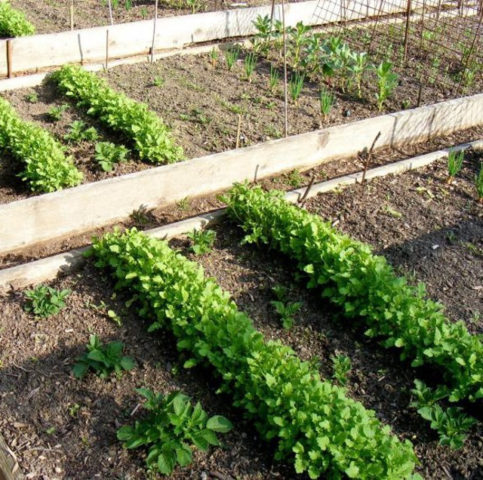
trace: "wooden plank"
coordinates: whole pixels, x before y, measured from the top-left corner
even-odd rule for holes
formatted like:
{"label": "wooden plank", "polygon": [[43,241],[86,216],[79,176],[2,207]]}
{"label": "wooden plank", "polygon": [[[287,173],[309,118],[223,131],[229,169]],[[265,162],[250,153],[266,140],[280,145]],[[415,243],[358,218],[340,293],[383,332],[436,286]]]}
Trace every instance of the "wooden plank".
{"label": "wooden plank", "polygon": [[[88,247],[74,250],[24,264],[5,269],[0,271],[0,293],[6,293],[12,289],[21,289],[54,279],[61,274],[69,274],[83,264],[84,260],[83,254]],[[200,215],[150,230],[145,231],[146,234],[157,238],[168,239],[184,234],[195,229],[203,229],[220,221],[225,214],[226,209],[222,208],[212,212]],[[366,180],[391,174],[399,174],[415,168],[421,168],[447,156],[450,149],[444,149],[396,162],[383,166],[368,170],[365,176]],[[311,198],[319,194],[362,181],[363,172],[357,172],[313,185],[305,198]],[[286,200],[296,203],[305,194],[306,186],[286,193]],[[457,151],[469,148],[483,149],[483,139],[456,146],[451,149]]]}
{"label": "wooden plank", "polygon": [[187,196],[193,197],[208,194],[228,188],[232,183],[257,178],[263,178],[294,169],[307,169],[326,161],[352,155],[370,145],[377,134],[382,132],[375,147],[419,142],[434,135],[448,134],[457,130],[483,124],[483,94],[473,96],[372,118],[260,144],[242,149],[229,151],[174,164],[158,167],[61,191],[0,205],[0,253],[5,253],[41,242],[93,229],[125,218],[140,207],[149,208],[171,204]]}
{"label": "wooden plank", "polygon": [[[90,63],[102,61],[105,57],[106,45],[106,30],[109,30],[109,54],[112,59],[141,55],[147,55],[151,47],[153,24],[152,19],[123,24],[32,36],[12,39],[12,73],[36,72],[69,63]],[[155,42],[155,51],[182,47],[190,44],[250,35],[256,32],[252,22],[260,15],[270,15],[271,6],[211,12],[180,16],[159,18]],[[314,15],[318,0],[312,0],[304,2],[287,4],[285,13],[287,25],[294,25],[300,21],[307,25],[329,24],[340,20],[342,10],[347,21],[365,18],[377,13],[386,14],[398,13],[404,10],[407,0],[394,0],[390,2],[384,2],[382,8],[379,0],[366,0],[367,9],[335,9]],[[7,72],[6,58],[0,54],[0,75],[6,76]],[[275,19],[281,19],[281,5],[275,7]],[[5,40],[0,40],[0,51],[6,51]]]}

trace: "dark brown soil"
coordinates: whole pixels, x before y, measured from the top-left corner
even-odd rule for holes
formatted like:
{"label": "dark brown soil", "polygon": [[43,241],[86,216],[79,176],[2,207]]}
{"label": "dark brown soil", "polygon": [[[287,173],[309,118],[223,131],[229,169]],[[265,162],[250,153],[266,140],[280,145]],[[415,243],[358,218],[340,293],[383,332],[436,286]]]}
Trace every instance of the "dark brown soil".
{"label": "dark brown soil", "polygon": [[[47,1],[25,0],[12,0],[11,4],[16,8],[23,11],[26,15],[28,20],[34,24],[38,33],[46,33],[70,30],[70,1],[60,0]],[[110,23],[109,9],[107,0],[82,0],[82,2],[74,2],[74,28],[78,29],[106,25]],[[119,6],[113,9],[113,20],[114,24],[143,20],[153,19],[155,14],[155,2],[150,0],[133,0],[131,9],[124,8],[125,0],[119,0]],[[259,6],[268,4],[263,0],[243,0],[239,1],[211,0],[201,0],[195,3],[200,4],[195,10],[200,12]],[[158,17],[181,15],[195,13],[185,0],[160,0],[158,10]],[[111,3],[115,4],[115,0]]]}
{"label": "dark brown soil", "polygon": [[[135,226],[140,229],[152,228],[174,222],[216,209],[221,208],[223,204],[216,193],[211,195],[197,198],[186,198],[171,206],[156,209],[149,211],[136,211],[125,222],[116,224],[121,228]],[[308,185],[313,177],[315,182],[319,182],[363,170],[363,166],[357,156],[325,163],[317,167],[304,172],[294,171],[279,176],[264,180],[260,182],[265,188],[274,189],[288,190]],[[387,147],[375,151],[371,163],[370,168],[459,144],[483,137],[483,126],[470,129],[442,137],[437,137],[427,142],[393,148]],[[0,269],[10,267],[16,264],[45,257],[89,244],[93,235],[99,235],[115,226],[111,225],[106,227],[87,232],[83,234],[44,243],[10,254],[0,255]]]}
{"label": "dark brown soil", "polygon": [[[141,452],[125,452],[114,438],[117,426],[134,420],[130,415],[140,400],[132,389],[145,385],[164,392],[179,388],[201,401],[209,413],[225,414],[236,423],[235,431],[224,437],[225,447],[197,457],[193,467],[178,470],[172,478],[213,479],[223,476],[243,479],[296,478],[289,466],[272,465],[270,447],[264,445],[231,407],[229,399],[215,396],[216,381],[202,369],[182,371],[170,335],[146,335],[135,312],[126,311],[121,296],[114,296],[110,282],[88,264],[80,273],[52,283],[55,287],[72,289],[66,309],[54,317],[38,321],[23,311],[23,294],[15,291],[0,300],[3,315],[0,343],[2,366],[0,373],[0,429],[30,479],[144,478]],[[363,336],[362,330],[347,323],[335,309],[294,279],[292,263],[272,252],[252,246],[241,246],[242,233],[225,221],[217,227],[217,239],[213,252],[195,259],[231,294],[241,310],[247,311],[267,338],[278,338],[293,347],[302,358],[320,365],[322,376],[332,376],[331,355],[342,354],[349,356],[352,364],[347,386],[350,395],[375,411],[380,419],[391,426],[399,437],[412,439],[421,463],[419,470],[427,479],[483,480],[483,435],[481,424],[473,429],[463,449],[455,452],[438,445],[435,434],[408,406],[415,370],[400,362],[395,352],[385,350]],[[307,208],[337,222],[341,230],[370,243],[399,269],[427,283],[430,296],[444,301],[451,319],[462,318],[474,332],[481,331],[481,320],[477,319],[483,269],[481,208],[475,203],[472,178],[482,156],[467,157],[464,169],[450,188],[445,183],[445,166],[443,161],[422,170],[372,181],[364,186],[350,187],[338,193],[324,194],[308,202]],[[126,343],[126,353],[134,357],[140,366],[118,380],[103,381],[92,376],[78,382],[68,373],[74,358],[81,353],[90,333],[99,333],[104,340],[121,339]],[[270,303],[273,298],[271,288],[278,284],[289,287],[288,300],[303,302],[294,327],[288,331],[283,329]],[[123,318],[123,327],[117,328],[106,316],[107,309],[114,309]],[[187,240],[177,240],[172,243],[186,252]]]}

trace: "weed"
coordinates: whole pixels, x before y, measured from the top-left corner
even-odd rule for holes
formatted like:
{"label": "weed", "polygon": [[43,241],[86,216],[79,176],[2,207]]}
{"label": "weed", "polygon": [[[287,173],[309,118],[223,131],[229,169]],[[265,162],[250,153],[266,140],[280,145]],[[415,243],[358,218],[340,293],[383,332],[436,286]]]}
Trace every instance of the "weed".
{"label": "weed", "polygon": [[77,361],[72,369],[74,376],[79,379],[83,378],[91,368],[100,378],[107,378],[111,373],[115,372],[118,377],[122,375],[122,372],[132,370],[135,366],[135,362],[131,358],[122,355],[124,346],[122,342],[118,341],[111,342],[105,345],[101,344],[98,335],[90,335],[89,342],[86,347],[86,352],[83,356],[76,358]]}
{"label": "weed", "polygon": [[163,77],[159,76],[155,76],[153,80],[153,85],[157,87],[160,87],[164,85],[165,81],[165,79]]}
{"label": "weed", "polygon": [[200,0],[186,0],[186,5],[191,8],[191,10],[193,14],[201,10],[203,6],[203,2]]}
{"label": "weed", "polygon": [[287,289],[280,285],[276,285],[272,290],[275,294],[277,300],[270,301],[270,303],[275,309],[281,320],[283,328],[287,330],[291,329],[294,324],[294,315],[300,310],[301,306],[301,302],[285,302],[285,298],[287,293]]}
{"label": "weed", "polygon": [[113,310],[111,310],[111,309],[107,311],[107,315],[118,327],[122,326],[122,320],[120,316]]}
{"label": "weed", "polygon": [[251,78],[256,66],[257,61],[257,57],[254,53],[250,52],[245,56],[244,63],[245,72],[247,81],[251,83]]}
{"label": "weed", "polygon": [[220,103],[224,108],[235,114],[242,114],[244,113],[244,109],[242,106],[231,103],[222,99],[221,98]]}
{"label": "weed", "polygon": [[63,104],[63,105],[51,107],[47,114],[48,118],[52,121],[58,121],[62,118],[63,114],[68,108],[69,107],[67,104]]}
{"label": "weed", "polygon": [[139,225],[143,226],[148,224],[150,220],[149,216],[149,212],[146,206],[145,205],[141,205],[138,209],[132,211],[130,215],[131,220],[137,225]]}
{"label": "weed", "polygon": [[95,145],[95,158],[102,170],[106,172],[111,172],[113,169],[115,164],[119,163],[123,163],[127,161],[127,156],[129,151],[126,147],[109,142],[100,142]]}
{"label": "weed", "polygon": [[33,289],[27,290],[24,294],[27,300],[27,302],[24,308],[26,312],[31,312],[35,315],[41,317],[48,317],[56,314],[65,307],[65,300],[71,292],[69,289],[57,290],[51,287],[44,285],[39,285]]}
{"label": "weed", "polygon": [[194,230],[187,235],[192,243],[190,250],[196,255],[202,255],[206,253],[210,252],[214,244],[216,237],[216,232],[208,229],[209,230]]}
{"label": "weed", "polygon": [[340,354],[331,357],[333,368],[333,378],[341,385],[346,385],[349,373],[352,367],[351,361],[349,357]]}
{"label": "weed", "polygon": [[297,188],[301,186],[303,184],[304,178],[301,174],[299,170],[295,169],[294,169],[287,174],[285,183],[290,186]]}
{"label": "weed", "polygon": [[185,211],[189,210],[191,206],[191,200],[188,198],[190,197],[185,197],[176,202],[177,207],[181,210],[184,211]]}
{"label": "weed", "polygon": [[25,100],[30,103],[37,103],[39,100],[38,94],[35,92],[31,92],[33,93],[30,93],[25,96]]}
{"label": "weed", "polygon": [[183,468],[192,462],[192,446],[206,452],[210,445],[216,446],[220,445],[217,434],[229,432],[233,427],[230,421],[222,416],[216,415],[209,418],[199,402],[193,407],[189,397],[178,391],[172,392],[168,395],[157,394],[146,388],[140,388],[135,390],[146,399],[143,406],[149,412],[147,416],[135,422],[134,426],[122,426],[117,433],[117,439],[123,442],[125,448],[132,449],[145,445],[149,447],[146,463],[149,470],[154,471],[158,470],[162,475],[170,475],[178,463]]}
{"label": "weed", "polygon": [[71,404],[68,408],[69,415],[73,418],[75,418],[77,415],[81,407],[78,403]]}
{"label": "weed", "polygon": [[298,73],[294,73],[296,74],[293,74],[289,82],[289,89],[290,95],[295,105],[299,104],[298,103],[298,99],[301,93],[304,83],[304,75]]}
{"label": "weed", "polygon": [[230,71],[234,68],[233,67],[238,59],[240,51],[239,47],[237,46],[233,46],[229,48],[228,48],[225,54],[225,59],[228,70]]}
{"label": "weed", "polygon": [[70,125],[69,132],[64,136],[64,140],[71,143],[78,143],[82,141],[94,141],[98,139],[98,134],[95,128],[93,127],[86,128],[85,122],[77,120]]}
{"label": "weed", "polygon": [[390,205],[386,204],[382,209],[383,212],[390,216],[394,218],[399,219],[403,217],[403,214],[400,212],[391,207]]}
{"label": "weed", "polygon": [[335,97],[331,93],[324,89],[323,88],[320,92],[319,96],[320,110],[321,115],[323,115],[324,120],[326,120],[335,102]]}

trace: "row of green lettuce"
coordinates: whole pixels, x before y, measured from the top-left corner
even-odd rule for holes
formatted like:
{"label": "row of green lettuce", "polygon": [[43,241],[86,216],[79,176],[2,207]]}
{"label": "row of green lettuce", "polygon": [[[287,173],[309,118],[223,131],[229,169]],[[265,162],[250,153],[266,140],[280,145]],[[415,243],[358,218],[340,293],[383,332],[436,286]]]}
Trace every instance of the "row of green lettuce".
{"label": "row of green lettuce", "polygon": [[23,12],[20,11],[13,8],[9,2],[5,0],[0,0],[0,37],[14,37],[31,35],[35,32],[35,28],[26,18]]}
{"label": "row of green lettuce", "polygon": [[[183,149],[176,145],[168,129],[161,119],[144,104],[135,101],[109,87],[106,81],[78,66],[65,66],[50,77],[57,84],[59,89],[80,106],[87,108],[87,114],[94,116],[110,130],[121,134],[124,140],[133,145],[141,160],[156,164],[172,163],[183,159]],[[64,147],[46,130],[35,124],[22,120],[10,104],[0,97],[0,148],[7,153],[23,167],[20,176],[34,192],[50,192],[77,185],[82,181],[83,176],[74,165],[71,157],[66,156]]]}
{"label": "row of green lettuce", "polygon": [[296,261],[299,269],[309,277],[308,288],[320,288],[322,296],[342,308],[346,318],[356,320],[367,328],[366,336],[382,339],[384,347],[401,349],[401,360],[409,360],[414,368],[425,365],[438,368],[440,374],[439,398],[445,397],[451,402],[466,400],[474,402],[483,397],[483,346],[479,336],[471,334],[462,321],[452,322],[445,316],[442,305],[427,299],[424,284],[413,287],[402,277],[396,275],[391,265],[381,256],[374,255],[369,246],[354,240],[338,231],[318,216],[312,214],[285,201],[281,192],[265,192],[259,187],[252,188],[240,183],[234,187],[226,198],[229,215],[238,222],[247,234],[246,241],[268,245]]}
{"label": "row of green lettuce", "polygon": [[127,303],[139,306],[139,314],[150,322],[149,332],[162,328],[171,331],[176,339],[178,349],[190,357],[184,366],[189,367],[199,364],[213,368],[220,383],[220,391],[232,395],[234,406],[244,409],[247,418],[253,421],[263,439],[277,443],[276,458],[285,460],[291,458],[297,473],[308,472],[310,478],[341,478],[344,474],[350,478],[369,479],[421,478],[413,473],[417,459],[408,440],[402,442],[390,433],[390,427],[382,425],[373,412],[365,409],[363,405],[347,397],[344,389],[320,379],[319,372],[307,362],[302,362],[291,349],[277,341],[266,341],[247,315],[239,311],[227,292],[223,291],[212,279],[206,278],[202,268],[170,248],[166,242],[150,238],[134,229],[124,233],[114,232],[94,241],[91,253],[96,259],[96,266],[108,270],[116,281],[116,288],[124,291],[132,297]]}

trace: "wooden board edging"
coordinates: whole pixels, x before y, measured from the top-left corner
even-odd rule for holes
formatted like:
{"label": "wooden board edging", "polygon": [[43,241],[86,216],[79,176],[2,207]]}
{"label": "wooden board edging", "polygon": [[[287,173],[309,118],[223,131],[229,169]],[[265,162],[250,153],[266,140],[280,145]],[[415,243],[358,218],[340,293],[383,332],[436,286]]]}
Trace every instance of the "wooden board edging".
{"label": "wooden board edging", "polygon": [[483,124],[483,93],[415,109],[385,115],[267,142],[241,149],[227,151],[174,164],[157,167],[60,191],[0,205],[0,254],[10,252],[43,242],[87,231],[122,220],[139,208],[150,209],[175,203],[183,198],[210,194],[228,188],[235,182],[264,178],[295,169],[303,170],[311,168],[323,162],[356,154],[364,148],[370,146],[376,136],[380,132],[376,148],[408,143],[416,143],[440,135]]}
{"label": "wooden board edging", "polygon": [[[66,274],[70,273],[82,265],[84,261],[83,253],[90,247],[85,247],[5,269],[0,271],[0,294],[5,293],[12,289],[20,289],[54,279],[60,274]],[[368,170],[365,177],[367,180],[391,174],[398,174],[428,165],[447,156],[450,150],[462,150],[470,147],[479,149],[483,149],[483,139],[437,151]],[[226,209],[222,208],[217,210],[153,229],[145,231],[146,234],[157,238],[168,239],[181,235],[196,229],[201,229],[219,222],[225,214]],[[319,194],[360,182],[362,178],[362,172],[357,172],[313,185],[307,193],[307,187],[300,188],[286,193],[286,200],[296,204],[305,193],[307,199]]]}

